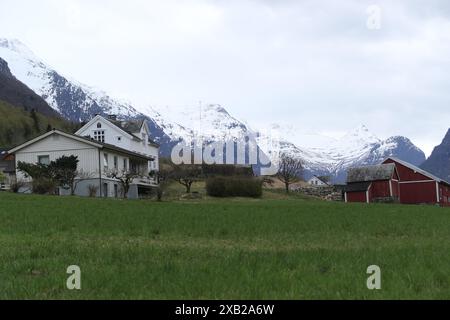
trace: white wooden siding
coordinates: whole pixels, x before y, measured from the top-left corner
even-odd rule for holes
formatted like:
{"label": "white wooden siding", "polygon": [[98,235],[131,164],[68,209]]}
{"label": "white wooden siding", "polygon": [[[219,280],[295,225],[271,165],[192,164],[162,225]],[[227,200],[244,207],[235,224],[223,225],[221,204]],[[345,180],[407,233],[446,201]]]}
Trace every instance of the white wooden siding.
{"label": "white wooden siding", "polygon": [[[94,137],[94,131],[100,130],[104,130],[105,134],[105,143],[106,143],[141,154],[154,157],[155,161],[153,167],[149,161],[148,166],[149,170],[159,170],[159,149],[145,141],[145,142],[135,140],[129,137],[127,133],[126,137],[121,129],[120,129],[109,121],[99,116],[98,120],[86,125],[77,132],[77,135]],[[141,138],[144,132],[148,137],[150,134],[146,129],[144,125],[140,132],[134,134],[139,138]],[[101,123],[101,128],[97,128],[97,123]],[[120,135],[121,141],[116,140]]]}
{"label": "white wooden siding", "polygon": [[[56,134],[52,134],[46,138],[20,150],[15,154],[16,166],[19,161],[36,164],[38,161],[38,156],[49,156],[51,162],[63,156],[70,156],[72,155],[77,156],[79,161],[78,166],[78,170],[82,170],[89,173],[98,173],[98,148],[92,146],[86,143],[81,142]],[[23,173],[17,170],[17,178],[25,180]]]}

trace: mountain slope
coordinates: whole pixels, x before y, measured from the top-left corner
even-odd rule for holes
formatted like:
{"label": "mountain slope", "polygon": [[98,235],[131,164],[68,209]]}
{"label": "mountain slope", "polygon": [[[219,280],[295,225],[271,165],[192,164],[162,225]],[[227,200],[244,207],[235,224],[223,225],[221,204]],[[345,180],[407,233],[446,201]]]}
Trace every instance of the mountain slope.
{"label": "mountain slope", "polygon": [[11,72],[6,61],[0,58],[0,100],[7,102],[12,105],[18,107],[31,111],[32,109],[45,115],[55,117],[60,115],[55,111],[38,95],[14,77]]}
{"label": "mountain slope", "polygon": [[58,117],[52,117],[46,116],[38,112],[29,112],[21,108],[0,100],[0,147],[3,149],[7,149],[13,147],[44,133],[50,128],[56,128],[68,132],[73,132],[77,127],[73,124]]}
{"label": "mountain slope", "polygon": [[420,167],[425,170],[445,180],[450,182],[450,129],[449,129],[443,140],[441,144],[435,147],[431,155]]}
{"label": "mountain slope", "polygon": [[71,132],[75,129],[74,125],[63,119],[39,96],[13,76],[6,62],[0,58],[0,146],[3,148],[8,148],[21,143],[43,133],[49,128],[56,128]]}
{"label": "mountain slope", "polygon": [[134,117],[140,114],[129,103],[113,99],[105,93],[94,89],[90,87],[69,79],[63,76],[46,64],[21,42],[17,40],[0,39],[0,57],[7,61],[13,75],[45,100],[52,108],[58,112],[65,118],[75,122],[79,122],[88,120],[96,114],[119,114],[125,117]]}

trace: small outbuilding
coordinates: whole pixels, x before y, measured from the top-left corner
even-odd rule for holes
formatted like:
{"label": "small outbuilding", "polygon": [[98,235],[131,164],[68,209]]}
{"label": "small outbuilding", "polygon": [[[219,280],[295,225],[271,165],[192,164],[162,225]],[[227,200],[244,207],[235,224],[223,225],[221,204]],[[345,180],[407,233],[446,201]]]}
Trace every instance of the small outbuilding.
{"label": "small outbuilding", "polygon": [[399,202],[406,204],[438,204],[444,206],[450,206],[450,183],[420,168],[397,158],[391,157],[382,162],[385,164],[395,164],[399,177]]}
{"label": "small outbuilding", "polygon": [[307,181],[308,185],[318,187],[323,187],[330,186],[330,184],[325,177],[313,176],[312,178]]}
{"label": "small outbuilding", "polygon": [[390,163],[384,164],[350,169],[347,178],[347,185],[344,190],[344,196],[345,202],[364,202],[368,203],[380,200],[394,200],[398,199],[399,193],[399,179],[395,164]]}
{"label": "small outbuilding", "polygon": [[409,163],[393,157],[389,157],[380,165],[353,168],[348,171],[347,184],[344,190],[344,197],[346,202],[374,202],[386,200],[398,202],[404,204],[429,204],[445,206],[450,206],[450,183],[437,177],[432,174]]}

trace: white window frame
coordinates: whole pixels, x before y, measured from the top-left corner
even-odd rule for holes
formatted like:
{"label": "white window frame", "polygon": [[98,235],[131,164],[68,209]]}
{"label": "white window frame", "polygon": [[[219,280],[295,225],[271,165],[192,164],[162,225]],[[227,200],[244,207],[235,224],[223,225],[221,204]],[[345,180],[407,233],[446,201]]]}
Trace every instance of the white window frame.
{"label": "white window frame", "polygon": [[[50,156],[48,155],[40,155],[39,154],[38,159],[37,163],[39,164],[48,165],[50,164]],[[42,159],[44,158],[48,158],[48,163],[42,163],[41,160]]]}

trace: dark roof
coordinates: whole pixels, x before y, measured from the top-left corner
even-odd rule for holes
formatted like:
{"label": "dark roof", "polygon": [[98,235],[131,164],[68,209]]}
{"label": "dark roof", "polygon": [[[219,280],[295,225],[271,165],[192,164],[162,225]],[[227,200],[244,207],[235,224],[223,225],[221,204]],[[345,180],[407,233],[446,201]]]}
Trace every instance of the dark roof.
{"label": "dark roof", "polygon": [[143,120],[129,121],[121,121],[117,120],[115,121],[110,119],[106,119],[124,131],[132,135],[133,135],[133,133],[139,132],[143,124]]}
{"label": "dark roof", "polygon": [[347,183],[360,182],[374,181],[381,180],[388,180],[392,178],[395,170],[395,164],[391,163],[389,164],[385,164],[370,166],[349,169],[347,177]]}
{"label": "dark roof", "polygon": [[6,149],[0,148],[0,160],[3,160],[8,154],[8,150],[10,149]]}
{"label": "dark roof", "polygon": [[[141,129],[146,119],[134,120],[122,121],[109,119],[105,119],[122,130],[134,137],[135,139],[142,140],[141,137],[136,136],[135,133],[140,132]],[[154,145],[159,147],[159,144],[149,138],[148,137],[148,142]]]}
{"label": "dark roof", "polygon": [[369,187],[371,184],[371,182],[353,182],[355,183],[351,183],[346,186],[345,185],[344,191],[347,192],[356,192],[367,191]]}
{"label": "dark roof", "polygon": [[315,175],[312,177],[314,177],[321,181],[321,182],[327,184],[325,185],[330,185],[330,181],[326,181],[326,180],[325,178],[320,176]]}

